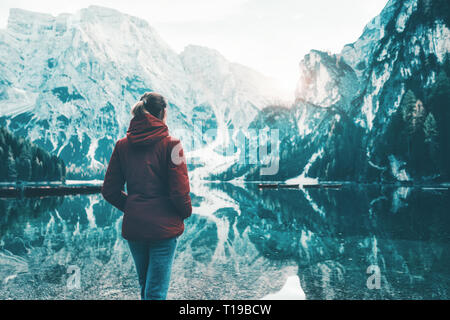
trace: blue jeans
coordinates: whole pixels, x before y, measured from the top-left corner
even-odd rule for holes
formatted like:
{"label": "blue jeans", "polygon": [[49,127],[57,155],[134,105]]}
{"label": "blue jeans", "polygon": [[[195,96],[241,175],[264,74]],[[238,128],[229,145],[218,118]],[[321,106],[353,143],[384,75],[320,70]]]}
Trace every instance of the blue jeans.
{"label": "blue jeans", "polygon": [[165,300],[169,286],[170,281],[172,264],[177,243],[177,237],[167,239],[147,241],[132,241],[128,240],[128,244],[135,263],[141,290],[141,300]]}

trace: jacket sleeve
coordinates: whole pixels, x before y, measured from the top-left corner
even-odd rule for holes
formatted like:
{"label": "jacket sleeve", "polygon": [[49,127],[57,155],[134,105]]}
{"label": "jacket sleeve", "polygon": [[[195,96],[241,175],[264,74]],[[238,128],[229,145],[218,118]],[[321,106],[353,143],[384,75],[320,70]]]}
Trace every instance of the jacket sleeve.
{"label": "jacket sleeve", "polygon": [[105,176],[101,192],[106,201],[107,201],[120,210],[124,212],[125,205],[127,198],[127,194],[123,191],[125,182],[125,180],[121,166],[120,160],[118,152],[118,144],[116,143],[111,157],[108,166]]}
{"label": "jacket sleeve", "polygon": [[169,145],[168,178],[169,195],[172,202],[183,219],[190,217],[192,213],[192,208],[190,194],[189,180],[186,163],[186,161],[180,140],[173,140]]}

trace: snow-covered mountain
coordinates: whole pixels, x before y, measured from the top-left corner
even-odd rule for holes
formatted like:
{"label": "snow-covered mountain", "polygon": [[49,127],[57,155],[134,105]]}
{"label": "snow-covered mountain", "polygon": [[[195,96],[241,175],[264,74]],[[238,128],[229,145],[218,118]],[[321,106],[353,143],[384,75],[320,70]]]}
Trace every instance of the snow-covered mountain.
{"label": "snow-covered mountain", "polygon": [[[199,177],[283,180],[310,177],[328,180],[360,180],[365,181],[431,179],[447,180],[450,176],[450,113],[448,109],[450,98],[450,40],[449,19],[450,5],[445,0],[390,0],[380,14],[367,24],[358,40],[346,46],[337,54],[313,50],[302,59],[295,103],[287,107],[275,103],[282,96],[273,81],[248,68],[228,61],[215,50],[197,46],[188,46],[180,55],[173,51],[145,21],[109,9],[93,6],[71,15],[63,14],[56,17],[15,9],[11,10],[7,29],[0,32],[0,124],[61,156],[68,165],[69,176],[101,176],[111,153],[115,140],[124,135],[130,118],[129,109],[143,92],[150,90],[159,91],[168,98],[171,104],[169,127],[173,129],[187,129],[191,137],[198,139],[201,132],[193,127],[199,119],[208,128],[218,128],[217,140],[194,155],[206,157],[205,165],[193,174]],[[260,166],[246,163],[232,164],[238,157],[223,157],[220,153],[230,140],[229,128],[240,129],[278,129],[280,133],[279,173],[272,176],[260,176]],[[185,149],[192,150],[192,146],[186,142]]]}
{"label": "snow-covered mountain", "polygon": [[389,0],[380,14],[367,24],[358,40],[345,46],[340,53],[335,54],[313,50],[300,62],[300,77],[297,87],[295,104],[289,108],[269,107],[263,110],[251,124],[258,128],[268,127],[281,129],[280,172],[274,177],[260,177],[256,166],[236,166],[221,176],[231,178],[245,174],[247,179],[262,179],[281,180],[293,178],[315,177],[328,180],[383,180],[448,179],[450,175],[450,131],[448,125],[450,118],[448,107],[450,103],[450,41],[449,18],[450,6],[448,1],[409,0],[405,1]]}
{"label": "snow-covered mountain", "polygon": [[211,104],[216,112],[223,116],[223,121],[233,125],[233,127],[246,128],[256,115],[260,109],[264,108],[268,103],[282,98],[281,93],[274,80],[270,79],[247,67],[236,63],[229,63],[218,51],[204,47],[188,45],[180,55],[181,60],[186,71],[193,78],[192,85],[194,91],[204,93],[197,103],[201,104]]}
{"label": "snow-covered mountain", "polygon": [[146,21],[103,7],[91,6],[74,14],[62,14],[55,16],[11,8],[6,30],[0,30],[0,123],[16,133],[30,140],[61,157],[68,164],[68,177],[101,176],[109,159],[115,141],[124,135],[131,117],[130,108],[145,91],[156,91],[166,96],[170,104],[169,128],[192,130],[193,119],[211,119],[222,122],[223,127],[248,125],[254,115],[270,101],[278,97],[278,92],[272,81],[250,69],[228,61],[216,51],[198,46],[188,46],[180,55],[172,50]]}
{"label": "snow-covered mountain", "polygon": [[[358,177],[363,180],[382,179],[392,177],[398,180],[407,180],[431,175],[449,178],[448,164],[436,169],[430,158],[437,155],[430,154],[422,159],[425,164],[418,164],[419,155],[428,153],[426,130],[423,122],[417,121],[417,131],[404,134],[404,128],[410,126],[416,120],[405,118],[405,108],[401,103],[406,103],[404,98],[407,91],[414,92],[416,104],[423,103],[426,114],[433,115],[442,125],[435,129],[440,131],[440,141],[435,143],[445,152],[449,145],[445,137],[448,136],[448,114],[440,112],[444,105],[450,102],[449,91],[438,101],[433,101],[437,84],[437,75],[444,73],[448,77],[444,82],[448,82],[449,51],[450,53],[449,6],[447,1],[410,0],[406,1],[390,0],[380,14],[366,26],[361,37],[355,42],[344,47],[341,53],[332,56],[342,64],[336,67],[324,62],[331,75],[339,73],[326,83],[318,83],[318,92],[329,84],[333,89],[328,92],[338,91],[341,95],[334,108],[340,110],[339,117],[330,123],[329,130],[321,133],[334,136],[327,139],[326,148],[322,163],[318,162],[315,173],[326,178],[343,178]],[[418,154],[402,152],[400,146],[408,143],[410,138],[411,149],[416,149]],[[352,70],[357,77],[358,86],[352,86],[353,82],[347,81]],[[403,123],[394,128],[394,123],[399,114],[403,115]],[[353,167],[347,167],[345,161],[356,162]],[[352,157],[342,157],[342,153],[353,153]],[[311,101],[299,94],[296,98]]]}

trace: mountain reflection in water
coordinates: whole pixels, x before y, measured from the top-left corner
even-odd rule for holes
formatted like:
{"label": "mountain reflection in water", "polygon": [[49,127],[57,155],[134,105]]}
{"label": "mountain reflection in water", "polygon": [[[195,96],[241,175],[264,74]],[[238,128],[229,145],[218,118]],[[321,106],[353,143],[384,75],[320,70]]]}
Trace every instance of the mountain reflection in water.
{"label": "mountain reflection in water", "polygon": [[[168,299],[259,299],[279,291],[285,284],[287,279],[297,275],[307,299],[448,299],[450,283],[450,217],[448,213],[450,199],[449,190],[439,190],[376,185],[346,185],[340,190],[313,189],[309,190],[259,190],[253,185],[216,184],[193,185],[192,192],[194,215],[186,221],[186,230],[179,240]],[[0,299],[138,299],[138,283],[126,242],[120,237],[121,213],[104,201],[100,194],[75,196],[19,199],[0,199]],[[80,269],[80,289],[67,287],[70,265]],[[367,285],[373,266],[379,267],[380,288],[369,289]]]}

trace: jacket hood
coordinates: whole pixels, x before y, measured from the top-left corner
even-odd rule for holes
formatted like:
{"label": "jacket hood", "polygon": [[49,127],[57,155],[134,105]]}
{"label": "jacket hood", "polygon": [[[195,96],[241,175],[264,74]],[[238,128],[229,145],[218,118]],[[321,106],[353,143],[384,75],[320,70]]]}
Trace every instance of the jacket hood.
{"label": "jacket hood", "polygon": [[129,127],[126,135],[128,140],[131,144],[136,146],[143,145],[151,145],[155,143],[168,136],[169,134],[167,125],[161,120],[157,118],[150,114],[145,114],[140,116],[136,116],[131,119]]}

